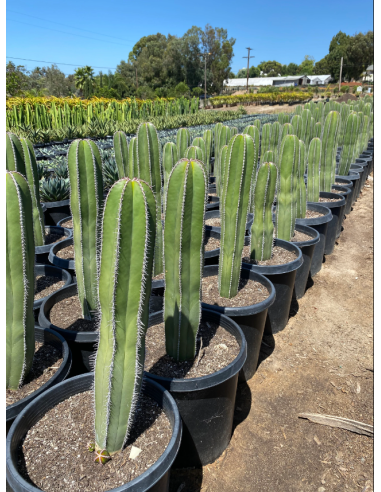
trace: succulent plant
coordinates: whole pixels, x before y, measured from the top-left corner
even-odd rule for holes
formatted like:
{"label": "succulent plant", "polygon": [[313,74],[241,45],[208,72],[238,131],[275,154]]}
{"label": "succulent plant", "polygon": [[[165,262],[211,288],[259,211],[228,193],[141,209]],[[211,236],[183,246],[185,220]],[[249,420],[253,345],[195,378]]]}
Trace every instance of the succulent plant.
{"label": "succulent plant", "polygon": [[250,242],[251,258],[253,260],[261,261],[270,259],[272,255],[273,243],[273,237],[274,227],[272,219],[272,207],[274,199],[277,181],[277,168],[274,163],[265,161],[258,170],[253,195],[253,204],[254,220],[251,229],[251,238]]}
{"label": "succulent plant", "polygon": [[70,186],[69,179],[57,178],[51,177],[53,178],[44,179],[40,180],[40,197],[43,202],[56,202],[66,200],[70,197]]}
{"label": "succulent plant", "polygon": [[65,159],[60,159],[56,158],[52,163],[50,168],[56,177],[65,179],[68,178],[68,173],[67,160]]}
{"label": "succulent plant", "polygon": [[115,182],[119,180],[119,173],[118,168],[116,162],[114,158],[108,158],[103,160],[103,165],[102,169],[103,175],[103,182],[104,190],[106,191],[110,189]]}
{"label": "succulent plant", "polygon": [[233,136],[229,143],[225,162],[223,191],[220,198],[221,218],[221,239],[218,284],[220,296],[228,298],[234,297],[238,291],[241,266],[241,257],[243,248],[247,216],[254,172],[255,148],[254,141],[248,134],[239,134]]}
{"label": "succulent plant", "polygon": [[322,135],[322,123],[320,122],[315,122],[315,124],[312,130],[311,137],[312,135],[312,138],[318,137],[317,138],[321,139]]}
{"label": "succulent plant", "polygon": [[215,148],[215,155],[214,172],[216,179],[216,192],[218,196],[221,196],[222,190],[222,177],[224,170],[221,165],[221,151],[223,146],[227,145],[230,139],[230,129],[226,126],[222,126],[218,133],[217,140]]}
{"label": "succulent plant", "polygon": [[137,137],[132,137],[129,143],[128,160],[128,174],[131,179],[138,176],[136,147]]}
{"label": "succulent plant", "polygon": [[290,122],[290,115],[282,113],[279,113],[278,118],[279,123],[282,125],[283,125]]}
{"label": "succulent plant", "polygon": [[263,163],[263,157],[267,150],[270,150],[270,143],[272,126],[271,123],[267,123],[262,126],[261,140],[261,163]]}
{"label": "succulent plant", "polygon": [[212,149],[213,139],[213,134],[211,130],[205,130],[203,133],[203,138],[205,142],[205,164],[208,174],[210,174],[210,161]]}
{"label": "succulent plant", "polygon": [[304,123],[301,116],[296,114],[297,115],[294,115],[291,121],[291,123],[293,127],[293,134],[297,136],[299,139],[300,140],[304,133],[305,132],[304,127]]}
{"label": "succulent plant", "polygon": [[[279,139],[282,132],[282,127],[279,122],[273,122],[271,126],[271,131],[269,149],[267,149],[273,151],[276,153],[278,149]],[[267,162],[269,161],[265,161],[263,162]]]}
{"label": "succulent plant", "polygon": [[340,157],[339,170],[339,174],[344,176],[348,175],[351,163],[355,162],[355,156],[356,143],[358,135],[359,125],[359,118],[356,113],[353,113],[348,116],[345,126],[344,133],[344,137],[342,141],[342,151]]}
{"label": "succulent plant", "polygon": [[106,451],[105,457],[111,456],[122,449],[128,439],[141,387],[144,369],[145,336],[148,325],[149,308],[156,225],[156,205],[154,196],[149,186],[144,182],[137,179],[124,178],[113,185],[107,197],[103,214],[100,258],[99,287],[100,318],[99,323],[99,343],[95,363],[94,388],[95,410],[95,451],[101,452]]}
{"label": "succulent plant", "polygon": [[312,115],[310,110],[308,109],[303,109],[302,114],[301,112],[302,124],[302,133],[300,139],[301,140],[307,145],[308,145],[311,137]]}
{"label": "succulent plant", "polygon": [[199,161],[204,162],[204,154],[203,150],[199,147],[193,145],[189,147],[188,148],[185,155],[186,160],[187,159],[196,160],[201,160]]}
{"label": "succulent plant", "polygon": [[260,119],[256,119],[253,121],[253,125],[257,127],[260,132],[261,130],[261,121]]}
{"label": "succulent plant", "polygon": [[207,191],[207,174],[203,163],[197,160],[189,159],[181,159],[172,170],[168,183],[167,200],[165,214],[164,247],[165,280],[166,286],[164,300],[164,313],[166,348],[166,353],[176,360],[187,360],[194,358],[196,347],[196,338],[199,326],[201,314],[200,294],[204,259],[204,219]]}
{"label": "succulent plant", "polygon": [[25,178],[18,172],[12,171],[6,173],[6,292],[7,296],[6,311],[6,388],[16,390],[22,384],[32,365],[35,350],[33,305],[34,301],[34,273],[35,251],[32,211],[32,201],[29,187]]}
{"label": "succulent plant", "polygon": [[319,202],[320,180],[320,171],[322,148],[322,144],[320,138],[315,137],[311,140],[308,151],[307,184],[307,200],[310,202]]}
{"label": "succulent plant", "polygon": [[75,140],[70,146],[68,153],[68,163],[70,186],[70,207],[72,213],[75,267],[77,280],[78,296],[81,306],[83,318],[91,320],[98,308],[98,269],[99,265],[98,240],[100,231],[103,201],[103,188],[102,163],[98,148],[92,140]]}
{"label": "succulent plant", "polygon": [[206,168],[206,165],[204,161],[206,161],[206,147],[205,140],[201,137],[197,137],[195,138],[194,138],[191,146],[193,146],[198,147],[202,149],[204,160],[203,158],[202,163],[203,161]]}
{"label": "succulent plant", "polygon": [[304,179],[304,175],[306,170],[307,162],[307,156],[306,147],[305,143],[301,140],[299,140],[299,164],[297,170],[296,180],[297,192],[296,214],[296,218],[305,218],[307,201],[306,196],[306,188]]}
{"label": "succulent plant", "polygon": [[6,169],[9,171],[16,171],[20,173],[24,176],[26,175],[25,165],[23,151],[21,142],[18,136],[10,132],[6,132]]}
{"label": "succulent plant", "polygon": [[189,130],[186,128],[180,128],[177,133],[176,140],[178,158],[180,159],[184,157],[187,149],[191,144],[191,138]]}
{"label": "succulent plant", "polygon": [[325,119],[322,137],[322,155],[320,171],[320,191],[330,192],[335,179],[336,167],[336,156],[338,136],[340,128],[340,114],[334,110],[328,113]]}
{"label": "succulent plant", "polygon": [[126,176],[128,176],[129,170],[128,160],[129,156],[128,151],[128,142],[125,133],[121,131],[116,131],[113,136],[113,141],[115,153],[115,158],[117,165],[118,170],[118,174],[120,179]]}
{"label": "succulent plant", "polygon": [[263,157],[263,162],[266,163],[272,163],[276,164],[277,160],[277,153],[272,150],[267,150]]}
{"label": "succulent plant", "polygon": [[167,142],[163,148],[163,165],[164,183],[163,204],[163,208],[165,208],[165,203],[167,191],[168,181],[170,175],[175,165],[178,160],[177,155],[177,149],[176,145],[172,142]]}

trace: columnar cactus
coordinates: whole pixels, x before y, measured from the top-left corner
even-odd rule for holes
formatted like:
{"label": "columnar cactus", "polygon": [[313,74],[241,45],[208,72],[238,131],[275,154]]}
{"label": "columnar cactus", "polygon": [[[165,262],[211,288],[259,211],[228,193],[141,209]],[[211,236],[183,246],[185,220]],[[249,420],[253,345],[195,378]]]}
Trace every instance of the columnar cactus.
{"label": "columnar cactus", "polygon": [[210,168],[210,161],[212,149],[213,139],[213,135],[212,130],[205,130],[203,134],[203,138],[205,142],[205,165],[208,173],[209,175],[211,171]]}
{"label": "columnar cactus", "polygon": [[301,116],[303,109],[302,105],[297,105],[295,108],[295,114]]}
{"label": "columnar cactus", "polygon": [[272,206],[274,201],[277,179],[277,168],[274,163],[265,161],[258,170],[254,191],[253,203],[254,219],[251,229],[251,239],[250,243],[251,259],[259,261],[270,259],[272,255],[273,243],[273,235],[274,227],[272,219]]}
{"label": "columnar cactus", "polygon": [[95,363],[94,388],[95,410],[95,449],[106,455],[111,455],[121,450],[128,439],[141,386],[144,369],[145,335],[148,326],[149,306],[155,238],[156,218],[156,205],[154,196],[149,186],[144,182],[137,179],[122,178],[112,186],[106,200],[103,216],[100,259],[99,292],[100,310],[99,333],[99,343]]}
{"label": "columnar cactus", "polygon": [[206,168],[206,147],[205,140],[201,137],[197,137],[195,138],[194,138],[191,146],[193,147],[193,146],[201,148],[203,154],[203,158],[202,161]]}
{"label": "columnar cactus", "polygon": [[221,171],[219,175],[219,189],[221,190],[221,194],[220,198],[221,198],[223,190],[224,182],[224,176],[226,161],[227,152],[228,148],[228,145],[224,145],[221,150],[220,153],[220,167]]}
{"label": "columnar cactus", "polygon": [[316,122],[312,131],[312,135],[311,133],[312,138],[318,137],[317,138],[321,139],[322,135],[322,123],[320,122]]}
{"label": "columnar cactus", "polygon": [[204,163],[204,153],[202,149],[202,148],[193,145],[189,147],[188,146],[187,152],[186,150],[185,157],[186,159],[199,160]]}
{"label": "columnar cactus", "polygon": [[120,179],[129,175],[129,171],[128,158],[129,158],[128,151],[128,143],[126,135],[123,131],[116,131],[113,136],[113,140],[115,155],[115,159],[117,164],[119,179]]}
{"label": "columnar cactus", "polygon": [[301,116],[296,114],[297,115],[294,115],[291,121],[291,123],[293,127],[293,134],[297,136],[300,140],[304,132],[304,123]]}
{"label": "columnar cactus", "polygon": [[277,199],[276,226],[277,238],[290,241],[294,233],[296,214],[296,196],[297,186],[296,179],[300,156],[299,147],[299,138],[295,135],[286,135],[282,142],[278,159],[278,168],[279,172],[278,176]]}
{"label": "columnar cactus", "polygon": [[250,135],[253,139],[255,148],[254,149],[255,154],[254,157],[254,165],[256,170],[258,164],[258,159],[260,143],[260,133],[258,127],[254,125],[250,125],[244,128],[243,134],[247,134]]}
{"label": "columnar cactus", "polygon": [[138,176],[137,161],[137,151],[136,149],[137,137],[133,137],[130,141],[129,145],[128,158],[128,174],[127,172],[128,177],[132,178]]}
{"label": "columnar cactus", "polygon": [[278,143],[277,153],[279,154],[281,145],[285,136],[288,135],[294,135],[294,128],[292,124],[290,123],[286,123],[282,126],[282,130],[279,136]]}
{"label": "columnar cactus", "polygon": [[281,125],[283,125],[290,122],[290,115],[282,113],[281,112],[278,116],[278,120]]}
{"label": "columnar cactus", "polygon": [[367,149],[368,142],[369,138],[369,134],[370,118],[368,115],[364,114],[363,120],[363,124],[361,136],[361,140],[360,153],[361,153]]}
{"label": "columnar cactus", "polygon": [[169,179],[165,215],[164,240],[165,287],[164,304],[164,312],[166,352],[176,360],[194,359],[196,347],[196,338],[199,326],[201,314],[200,296],[204,255],[204,220],[207,192],[207,174],[203,163],[197,160],[181,159],[173,169]]}
{"label": "columnar cactus", "polygon": [[262,126],[261,140],[261,163],[263,163],[263,157],[267,150],[271,150],[270,149],[271,131],[272,127],[271,123],[267,123]]}
{"label": "columnar cactus", "polygon": [[306,188],[304,178],[305,170],[306,172],[307,159],[306,144],[301,140],[299,140],[299,163],[296,176],[297,180],[297,195],[296,218],[305,218],[306,212],[306,201],[307,203],[306,194]]}
{"label": "columnar cactus", "polygon": [[[275,152],[278,150],[278,145],[280,136],[282,131],[282,127],[279,122],[274,122],[272,125],[271,131],[270,140],[269,150],[271,150]],[[267,162],[269,161],[265,161],[263,162]]]}
{"label": "columnar cactus", "polygon": [[361,153],[362,151],[361,146],[362,140],[362,136],[364,125],[364,112],[360,111],[356,113],[359,119],[358,132],[356,144],[355,153],[355,157],[358,157]]}
{"label": "columnar cactus", "polygon": [[253,125],[257,127],[260,132],[261,130],[261,121],[258,117],[258,119],[256,119],[253,121]]}
{"label": "columnar cactus", "polygon": [[35,350],[33,305],[34,301],[34,272],[35,250],[32,211],[32,203],[30,191],[27,181],[20,173],[12,171],[6,173],[6,293],[7,297],[6,308],[6,388],[16,390],[21,386],[32,365]]}
{"label": "columnar cactus", "polygon": [[344,131],[344,136],[342,142],[342,150],[340,158],[339,169],[339,175],[343,175],[346,176],[349,172],[350,167],[351,163],[355,162],[356,154],[355,156],[356,143],[358,135],[359,123],[359,118],[356,113],[351,113],[348,117],[346,123]]}
{"label": "columnar cactus", "polygon": [[230,128],[230,139],[233,135],[238,134],[238,128],[233,126],[228,128]]}
{"label": "columnar cactus", "polygon": [[272,150],[267,150],[263,157],[263,162],[276,164],[277,160],[277,154],[276,152]]}
{"label": "columnar cactus", "polygon": [[308,155],[307,180],[307,200],[310,202],[319,202],[320,180],[320,171],[322,148],[322,144],[320,138],[315,137],[311,141],[309,146]]}
{"label": "columnar cactus", "polygon": [[223,169],[221,167],[221,161],[220,157],[222,148],[225,145],[227,145],[230,139],[230,129],[226,126],[222,126],[218,133],[217,140],[215,148],[215,167],[214,172],[216,179],[216,193],[220,197],[222,192],[221,185],[222,180],[221,175],[223,173]]}
{"label": "columnar cactus", "polygon": [[307,145],[309,144],[311,129],[311,125],[312,115],[310,110],[308,109],[303,109],[302,114],[301,112],[302,124],[302,130],[300,140],[301,140]]}
{"label": "columnar cactus", "polygon": [[340,114],[335,111],[331,111],[325,119],[322,138],[322,157],[320,171],[320,191],[330,192],[335,179],[336,165],[336,156],[338,136],[340,128]]}
{"label": "columnar cactus", "polygon": [[[155,276],[163,272],[163,249],[162,228],[161,215],[162,211],[161,190],[162,183],[161,170],[161,165],[160,144],[155,126],[151,123],[141,123],[137,130],[137,158],[138,178],[143,180],[150,185],[154,194],[157,206],[156,218],[157,222],[154,267],[154,274]],[[186,138],[180,133],[177,147],[179,159],[179,147],[182,151],[182,143]],[[185,129],[180,129],[177,135],[183,130]],[[187,134],[189,137],[189,131],[186,129]]]}
{"label": "columnar cactus", "polygon": [[163,148],[163,157],[162,155],[163,163],[164,185],[163,202],[163,206],[165,206],[166,195],[169,177],[171,173],[173,168],[178,160],[177,155],[177,149],[176,145],[172,142],[167,142]]}
{"label": "columnar cactus", "polygon": [[350,109],[348,105],[344,103],[343,102],[340,106],[340,110],[341,122],[338,143],[339,146],[343,146],[344,143],[346,127],[348,118],[350,113]]}
{"label": "columnar cactus", "polygon": [[220,296],[228,298],[234,297],[238,291],[241,266],[241,257],[243,248],[250,194],[253,179],[255,154],[253,138],[246,134],[239,134],[232,137],[229,143],[225,164],[223,193],[220,199],[221,207],[221,239],[218,284]]}
{"label": "columnar cactus", "polygon": [[39,185],[39,180],[35,155],[32,143],[27,139],[22,138],[20,139],[23,151],[26,176],[30,188],[32,203],[33,223],[35,246],[43,246],[45,243],[45,232],[44,215],[40,204]]}
{"label": "columnar cactus", "polygon": [[6,169],[9,171],[16,171],[20,173],[24,176],[26,176],[25,164],[24,160],[24,156],[21,142],[18,136],[10,132],[6,132]]}
{"label": "columnar cactus", "polygon": [[186,150],[191,144],[191,138],[189,130],[186,128],[181,128],[177,131],[176,140],[178,158],[180,159],[184,157],[185,157]]}

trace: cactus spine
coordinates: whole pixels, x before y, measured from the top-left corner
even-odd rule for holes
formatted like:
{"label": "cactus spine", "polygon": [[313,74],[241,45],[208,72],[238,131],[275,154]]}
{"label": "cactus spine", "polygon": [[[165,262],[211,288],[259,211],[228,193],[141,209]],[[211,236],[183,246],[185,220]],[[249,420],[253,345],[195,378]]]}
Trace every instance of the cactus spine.
{"label": "cactus spine", "polygon": [[24,157],[22,146],[20,139],[14,134],[7,132],[6,135],[6,169],[9,171],[16,171],[20,173],[24,176],[26,176]]}
{"label": "cactus spine", "polygon": [[165,214],[164,247],[165,280],[166,286],[164,300],[164,312],[166,347],[167,354],[177,360],[186,360],[195,358],[196,338],[199,326],[201,314],[200,298],[204,250],[204,219],[207,190],[207,174],[202,161],[183,159],[176,164],[169,178],[166,209]]}
{"label": "cactus spine", "polygon": [[208,174],[210,174],[210,160],[211,156],[213,139],[213,135],[212,130],[205,130],[203,134],[203,138],[205,142],[205,166],[207,170]]}
{"label": "cactus spine", "polygon": [[306,158],[307,160],[306,145],[301,139],[299,142],[299,163],[297,171],[297,197],[296,218],[305,218],[306,210],[306,201],[307,203],[306,194],[306,188],[304,180],[304,174],[306,170]]}
{"label": "cactus spine", "polygon": [[315,137],[311,141],[309,146],[308,155],[307,182],[307,200],[310,202],[319,202],[320,180],[320,171],[322,148],[322,144],[320,138]]}
{"label": "cactus spine", "polygon": [[129,145],[128,158],[128,174],[127,172],[128,177],[132,178],[138,176],[137,161],[137,152],[136,147],[137,137],[133,137],[130,141]]}
{"label": "cactus spine", "polygon": [[336,163],[336,156],[338,136],[340,128],[340,114],[335,111],[330,111],[325,119],[322,138],[322,156],[320,172],[320,191],[330,192],[335,179]]}
{"label": "cactus spine", "polygon": [[45,243],[45,230],[44,217],[40,203],[39,186],[39,180],[36,160],[32,143],[27,139],[21,138],[20,140],[23,150],[26,176],[30,189],[32,203],[33,223],[35,246],[43,246]]}
{"label": "cactus spine", "polygon": [[263,163],[263,157],[267,150],[271,150],[270,149],[271,131],[272,127],[271,123],[267,123],[263,125],[261,137],[261,163]]}
{"label": "cactus spine", "polygon": [[[150,185],[154,194],[157,206],[156,217],[157,222],[156,235],[154,267],[154,276],[163,272],[163,249],[162,226],[161,218],[162,210],[161,191],[162,181],[161,172],[160,145],[156,129],[152,123],[143,123],[138,127],[137,134],[137,158],[138,178],[143,180]],[[181,144],[177,149],[182,148]],[[180,129],[178,135],[181,131],[185,129]],[[189,134],[188,130],[185,131]]]}
{"label": "cactus spine", "polygon": [[95,450],[105,450],[111,455],[121,450],[128,439],[136,405],[139,396],[144,368],[145,333],[148,325],[149,305],[155,237],[156,205],[153,193],[147,184],[137,179],[122,178],[113,185],[106,199],[103,217],[100,260],[99,291],[100,308],[99,341],[95,364],[95,385],[94,389],[95,409]]}
{"label": "cactus spine", "polygon": [[186,128],[180,128],[177,133],[176,137],[177,153],[179,159],[184,158],[187,149],[190,145],[191,143],[191,139],[189,130]]}
{"label": "cactus spine", "polygon": [[129,169],[128,160],[129,156],[128,151],[128,143],[126,135],[123,131],[116,131],[113,136],[114,149],[115,153],[115,159],[117,164],[119,179],[120,179],[129,175]]}
{"label": "cactus spine", "polygon": [[97,283],[98,275],[98,256],[97,245],[99,236],[103,197],[102,163],[98,148],[92,140],[76,140],[70,145],[68,153],[68,167],[70,183],[70,205],[73,221],[73,232],[75,259],[75,267],[77,279],[78,293],[84,319],[91,319],[91,313],[98,309]]}
{"label": "cactus spine", "polygon": [[339,171],[339,175],[347,175],[349,171],[351,163],[355,162],[355,149],[358,132],[359,123],[359,119],[356,113],[351,113],[348,117],[346,122],[342,144],[342,152],[340,158]]}
{"label": "cactus spine", "polygon": [[237,134],[230,140],[225,163],[223,195],[221,201],[221,241],[218,283],[220,296],[230,298],[237,295],[241,268],[241,257],[243,248],[250,194],[254,169],[255,152],[253,139],[247,134]]}
{"label": "cactus spine", "polygon": [[286,241],[290,241],[294,233],[296,214],[296,192],[297,188],[296,177],[297,171],[299,164],[299,139],[294,135],[287,135],[283,140],[281,146],[278,161],[278,166],[279,172],[277,194],[277,211],[276,215],[277,229],[277,237]]}
{"label": "cactus spine", "polygon": [[254,191],[254,219],[251,230],[251,239],[250,243],[251,255],[251,259],[259,261],[270,259],[272,255],[273,243],[273,235],[274,227],[272,219],[272,206],[274,201],[277,179],[277,167],[271,162],[264,162],[258,170]]}
{"label": "cactus spine", "polygon": [[201,160],[199,161],[204,162],[204,155],[203,151],[200,147],[194,146],[189,146],[187,150],[185,156],[186,159],[197,160]]}
{"label": "cactus spine", "polygon": [[17,172],[6,172],[6,293],[7,297],[6,310],[6,388],[15,390],[19,388],[32,365],[35,350],[33,305],[34,301],[34,272],[35,250],[32,213],[32,202],[28,184],[24,176]]}

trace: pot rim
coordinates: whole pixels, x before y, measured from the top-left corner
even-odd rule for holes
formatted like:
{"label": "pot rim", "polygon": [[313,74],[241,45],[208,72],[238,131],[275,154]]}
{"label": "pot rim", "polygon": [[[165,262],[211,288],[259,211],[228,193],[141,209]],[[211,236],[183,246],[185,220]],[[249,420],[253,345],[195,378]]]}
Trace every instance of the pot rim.
{"label": "pot rim", "polygon": [[75,260],[69,260],[58,257],[56,253],[62,249],[74,243],[73,236],[69,237],[69,238],[59,242],[52,245],[49,251],[48,259],[53,265],[64,269],[71,270],[75,270]]}
{"label": "pot rim", "polygon": [[[39,275],[46,276],[51,276],[55,277],[60,278],[65,281],[64,287],[72,283],[72,277],[70,273],[66,270],[56,266],[52,265],[39,264],[35,264],[34,272],[35,276]],[[35,309],[40,307],[44,299],[45,299],[49,296],[44,297],[34,301],[33,309]]]}
{"label": "pot rim", "polygon": [[[319,202],[317,203],[322,204],[326,207],[332,209],[341,207],[345,205],[345,198],[343,195],[342,198],[333,202]],[[336,198],[337,200],[337,194],[334,193],[321,191],[320,193],[319,191],[319,197],[324,198]],[[307,204],[309,203],[311,202],[307,202]],[[314,203],[316,202],[312,202],[310,203]]]}
{"label": "pot rim", "polygon": [[312,234],[312,236],[310,240],[306,241],[293,241],[292,243],[297,245],[300,248],[311,246],[317,244],[320,240],[320,233],[311,227],[303,224],[295,224],[295,230],[299,230],[300,232],[304,232]]}
{"label": "pot rim", "polygon": [[69,199],[53,202],[42,202],[46,207],[47,209],[52,208],[64,206],[70,206],[70,197]]}
{"label": "pot rim", "polygon": [[[60,234],[66,236],[66,238],[58,242],[60,243],[63,241],[72,237],[72,229],[68,229],[57,225],[55,226],[51,226],[45,225],[45,232],[47,229],[49,233],[50,232]],[[49,253],[49,252],[52,247],[51,243],[50,245],[36,246],[35,247],[35,254],[40,254]],[[54,244],[58,244],[59,243],[54,243]]]}
{"label": "pot rim", "polygon": [[[67,220],[72,219],[72,216],[68,216],[68,217],[61,219],[57,224],[57,226],[64,227],[60,224],[66,221]],[[70,229],[72,228],[67,228]]]}

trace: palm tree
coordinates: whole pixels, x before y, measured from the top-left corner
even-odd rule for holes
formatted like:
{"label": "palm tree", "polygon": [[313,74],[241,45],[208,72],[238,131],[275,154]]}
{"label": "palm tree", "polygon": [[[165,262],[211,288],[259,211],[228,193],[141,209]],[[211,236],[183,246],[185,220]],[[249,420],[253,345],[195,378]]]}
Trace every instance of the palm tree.
{"label": "palm tree", "polygon": [[92,68],[89,66],[84,66],[86,67],[79,68],[75,70],[74,78],[75,80],[75,86],[80,90],[82,95],[83,90],[88,82],[90,82],[92,86],[95,84],[94,76],[94,72]]}

